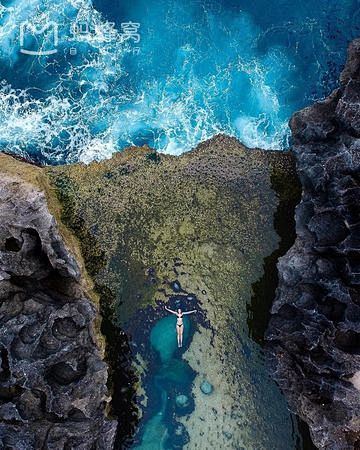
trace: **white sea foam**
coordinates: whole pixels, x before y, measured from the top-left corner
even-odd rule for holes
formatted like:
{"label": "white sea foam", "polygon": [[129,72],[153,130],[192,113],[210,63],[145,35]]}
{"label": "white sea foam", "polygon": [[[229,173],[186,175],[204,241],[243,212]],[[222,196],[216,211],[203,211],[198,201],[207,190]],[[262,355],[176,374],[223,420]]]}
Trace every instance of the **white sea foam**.
{"label": "white sea foam", "polygon": [[[280,39],[292,41],[291,30],[301,30],[301,24],[284,22],[265,31],[255,23],[250,14],[204,7],[200,21],[196,3],[188,5],[177,3],[164,16],[163,3],[153,3],[150,8],[145,1],[127,7],[128,20],[139,20],[144,31],[141,43],[141,55],[129,56],[130,46],[121,42],[118,29],[109,37],[110,23],[94,8],[90,0],[60,0],[55,3],[44,0],[15,0],[7,10],[0,29],[0,58],[5,82],[0,87],[0,141],[3,148],[27,156],[32,156],[49,163],[80,160],[84,162],[104,158],[128,145],[147,143],[162,152],[179,154],[220,132],[236,136],[248,146],[275,149],[287,148],[289,133],[287,121],[294,108],[303,98],[302,85],[295,86],[294,81],[298,75],[295,60],[301,42],[296,42],[297,49],[279,45]],[[23,59],[18,50],[19,24],[23,21],[51,20],[60,23],[60,40],[58,57],[50,61],[43,58]],[[76,42],[70,39],[70,24],[83,19],[96,25],[98,32],[78,36]],[[319,30],[319,23],[307,19],[302,26],[312,31],[317,45],[328,45]],[[71,45],[76,47],[80,56],[72,58],[67,51]],[[299,33],[299,39],[306,39],[307,33]],[[321,63],[320,56],[316,53],[315,62]],[[309,90],[309,99],[314,90]]]}

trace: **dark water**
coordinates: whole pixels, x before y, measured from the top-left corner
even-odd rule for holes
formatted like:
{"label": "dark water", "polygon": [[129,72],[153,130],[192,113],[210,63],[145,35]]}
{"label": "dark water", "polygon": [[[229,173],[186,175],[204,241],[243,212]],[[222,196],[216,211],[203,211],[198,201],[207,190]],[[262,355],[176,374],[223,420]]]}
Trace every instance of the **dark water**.
{"label": "dark water", "polygon": [[[343,63],[348,42],[359,34],[360,19],[359,2],[355,0],[280,0],[272,2],[268,0],[185,0],[180,2],[172,0],[61,0],[54,2],[47,0],[5,0],[0,12],[0,81],[0,145],[7,150],[52,164],[81,160],[86,161],[104,158],[130,144],[148,144],[162,151],[179,154],[218,132],[224,132],[239,137],[246,145],[267,148],[286,148],[289,142],[288,119],[294,111],[328,94],[336,83]],[[38,35],[30,29],[26,21],[31,23],[50,26]],[[57,52],[47,56],[25,55],[21,50]],[[58,43],[54,42],[54,24],[58,26]],[[24,39],[20,41],[20,28],[23,23]]]}

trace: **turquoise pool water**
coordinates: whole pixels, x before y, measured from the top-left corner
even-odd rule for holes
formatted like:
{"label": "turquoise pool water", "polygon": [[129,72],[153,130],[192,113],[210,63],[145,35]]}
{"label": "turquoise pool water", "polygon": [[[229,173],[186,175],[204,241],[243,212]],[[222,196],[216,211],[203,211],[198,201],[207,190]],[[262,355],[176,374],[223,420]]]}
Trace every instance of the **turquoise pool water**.
{"label": "turquoise pool water", "polygon": [[[133,338],[132,349],[141,349],[144,372],[141,383],[141,397],[147,399],[141,408],[142,416],[132,439],[132,443],[125,447],[138,450],[157,450],[184,449],[191,450],[219,448],[254,450],[260,448],[264,450],[305,450],[296,424],[287,409],[283,397],[269,377],[259,347],[244,335],[240,340],[234,334],[233,339],[239,346],[239,354],[228,365],[221,362],[212,341],[213,331],[199,322],[199,317],[184,317],[185,334],[183,347],[178,349],[175,329],[176,317],[169,315],[152,322],[151,329],[146,332],[146,342],[137,332],[138,340]],[[229,375],[232,380],[229,385]]]}
{"label": "turquoise pool water", "polygon": [[[358,0],[276,0],[181,0],[59,0],[55,2],[48,0],[3,0],[0,15],[0,147],[43,163],[54,164],[105,158],[129,145],[147,144],[161,151],[176,154],[189,150],[201,141],[221,132],[236,136],[249,146],[258,146],[269,149],[284,149],[290,144],[287,122],[293,112],[328,94],[336,84],[349,41],[360,34],[360,12]],[[23,50],[56,52],[46,56],[27,55]],[[35,35],[28,25],[38,24],[37,31],[44,31]],[[54,25],[57,25],[57,41],[54,42]]]}
{"label": "turquoise pool water", "polygon": [[176,421],[177,415],[182,415],[191,410],[191,387],[195,374],[187,362],[183,360],[181,356],[184,350],[190,342],[192,332],[189,317],[184,317],[184,339],[182,349],[178,349],[175,329],[176,325],[176,316],[168,316],[157,321],[151,331],[150,338],[151,351],[156,352],[154,356],[155,361],[151,371],[146,391],[148,396],[149,406],[147,410],[148,419],[145,418],[139,432],[138,441],[132,448],[139,450],[159,450],[173,448],[181,448],[188,440],[184,426]]}

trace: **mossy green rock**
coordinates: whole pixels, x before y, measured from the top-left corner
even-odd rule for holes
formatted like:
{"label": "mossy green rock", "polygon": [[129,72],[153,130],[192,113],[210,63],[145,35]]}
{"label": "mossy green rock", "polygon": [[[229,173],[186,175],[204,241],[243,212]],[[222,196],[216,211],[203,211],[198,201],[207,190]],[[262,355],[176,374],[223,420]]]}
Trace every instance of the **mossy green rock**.
{"label": "mossy green rock", "polygon": [[[62,219],[79,239],[86,266],[99,294],[103,314],[115,324],[126,329],[131,338],[135,338],[140,328],[132,328],[140,311],[152,306],[157,312],[159,301],[167,301],[175,279],[184,291],[195,295],[212,329],[200,326],[184,356],[192,368],[199,373],[194,382],[195,413],[183,420],[190,437],[190,448],[201,448],[200,436],[206,436],[208,448],[255,448],[288,450],[295,447],[292,421],[284,400],[268,376],[259,347],[249,336],[248,324],[260,322],[271,306],[265,300],[273,291],[262,284],[264,259],[275,253],[281,243],[274,226],[277,211],[282,211],[282,223],[287,220],[288,226],[283,229],[282,240],[292,235],[293,209],[299,197],[299,189],[292,156],[288,153],[245,149],[236,139],[219,135],[194,150],[178,157],[156,154],[147,147],[128,149],[106,161],[48,168],[46,172],[63,206]],[[216,388],[211,395],[201,395],[200,384],[207,375]],[[270,266],[274,274],[276,258],[272,258]],[[260,286],[265,294],[257,295]],[[113,356],[108,348],[110,362]],[[231,440],[224,435],[223,428]],[[145,320],[143,327],[149,327]]]}
{"label": "mossy green rock", "polygon": [[[273,225],[273,216],[278,203],[278,195],[271,187],[271,176],[290,180],[283,195],[297,196],[297,187],[292,158],[290,153],[249,151],[234,139],[219,135],[189,153],[176,157],[165,155],[149,158],[152,153],[148,148],[132,148],[114,155],[112,159],[85,165],[81,164],[48,168],[47,172],[63,206],[63,220],[75,233],[79,239],[87,266],[98,287],[109,290],[116,300],[119,310],[118,318],[122,324],[137,310],[163,297],[156,291],[168,280],[174,280],[174,265],[183,275],[178,276],[183,287],[192,288],[201,299],[206,296],[207,288],[221,306],[224,298],[229,306],[235,299],[238,305],[243,279],[255,282],[261,270],[263,256],[272,252],[278,241]],[[149,277],[149,269],[155,269],[155,277]]]}

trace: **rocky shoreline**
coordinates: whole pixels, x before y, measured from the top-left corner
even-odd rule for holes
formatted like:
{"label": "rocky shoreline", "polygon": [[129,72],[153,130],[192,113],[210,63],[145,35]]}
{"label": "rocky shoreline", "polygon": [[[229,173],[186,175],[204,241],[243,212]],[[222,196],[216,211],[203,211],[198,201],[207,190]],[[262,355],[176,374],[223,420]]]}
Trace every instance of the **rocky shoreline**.
{"label": "rocky shoreline", "polygon": [[[67,402],[62,409],[62,427],[69,425],[70,432],[58,434],[54,444],[39,420],[1,431],[3,440],[16,439],[14,432],[26,433],[30,426],[35,439],[52,449],[66,444],[73,448],[89,448],[96,442],[98,448],[123,448],[137,429],[142,407],[147,404],[143,381],[150,376],[146,356],[149,351],[141,334],[141,327],[153,327],[159,317],[159,307],[173,297],[172,291],[180,286],[190,299],[199,301],[204,317],[199,316],[193,342],[183,357],[198,372],[191,395],[195,406],[194,412],[180,418],[178,427],[190,436],[189,448],[201,448],[204,433],[213,447],[257,449],[259,445],[287,449],[294,446],[293,419],[286,409],[286,403],[275,384],[269,379],[260,349],[248,336],[247,307],[252,297],[252,285],[263,275],[263,259],[277,249],[280,240],[273,226],[273,218],[281,203],[294,209],[298,193],[293,157],[289,153],[245,149],[236,139],[218,135],[182,157],[159,155],[148,148],[132,148],[99,163],[40,168],[2,154],[1,172],[18,186],[24,186],[42,199],[43,207],[37,211],[36,228],[40,241],[23,256],[32,265],[34,258],[41,258],[41,289],[47,289],[46,280],[50,277],[53,300],[40,317],[31,316],[31,322],[45,323],[36,332],[26,358],[29,369],[39,371],[36,380],[52,392],[54,383],[64,383],[58,391],[57,403]],[[18,247],[17,234],[6,237],[16,217],[8,215],[2,251],[4,272],[12,272]],[[22,312],[14,311],[11,322],[2,329],[8,334],[7,351],[11,358],[18,329],[13,325],[23,320]],[[72,310],[63,321],[73,334],[67,338],[57,335],[58,314],[70,299]],[[79,330],[72,328],[78,303],[87,305],[89,312]],[[50,355],[38,363],[36,350],[45,329]],[[111,403],[106,389],[107,369],[103,360],[101,332],[105,337],[105,359],[109,364]],[[204,400],[200,387],[205,378],[214,386],[214,392]],[[13,203],[23,198],[14,190],[14,201],[4,194],[3,207],[11,210]],[[12,306],[10,292],[4,291],[3,311],[9,311]],[[39,411],[48,419],[53,403],[39,404]],[[76,357],[70,352],[66,363],[66,350],[80,340],[83,347],[78,347]],[[14,214],[31,218],[24,209],[31,201],[32,195]],[[80,407],[87,412],[88,438],[84,432],[85,423],[79,411]],[[53,228],[42,238],[41,219]],[[62,375],[49,375],[45,363],[51,367],[55,365]],[[119,425],[115,439],[116,423],[105,418],[109,413],[118,418]],[[90,358],[92,354],[99,372],[83,360]],[[50,251],[56,254],[43,270],[43,265]],[[36,442],[28,441],[27,449],[37,448]],[[84,389],[93,399],[89,408]],[[38,275],[30,271],[28,285]],[[17,410],[16,395],[11,408]],[[137,317],[144,317],[142,323],[138,323]],[[12,358],[8,365],[13,370]],[[92,291],[93,281],[97,295]],[[90,431],[96,425],[97,432]]]}
{"label": "rocky shoreline", "polygon": [[341,76],[340,87],[325,100],[294,114],[290,123],[293,139],[293,149],[297,162],[297,170],[303,189],[302,199],[296,211],[296,224],[297,238],[294,245],[278,264],[280,282],[272,309],[272,317],[267,333],[268,350],[272,364],[274,378],[288,398],[291,409],[308,423],[314,443],[319,448],[333,450],[347,450],[360,448],[360,270],[360,207],[360,40],[356,40],[350,45],[346,66]]}
{"label": "rocky shoreline", "polygon": [[[196,414],[181,417],[181,426],[187,429],[191,448],[200,448],[205,434],[213,448],[274,448],[291,448],[293,419],[275,385],[267,376],[260,345],[267,320],[268,300],[277,281],[269,270],[293,243],[292,216],[300,192],[292,153],[245,149],[236,139],[219,135],[180,157],[160,155],[147,147],[126,149],[105,162],[41,168],[0,153],[0,293],[1,297],[0,444],[5,448],[27,449],[48,448],[106,449],[119,448],[132,436],[141,416],[133,400],[140,393],[147,404],[141,378],[146,372],[146,351],[142,341],[133,339],[140,327],[134,317],[149,311],[148,329],[161,314],[158,307],[169,300],[171,291],[177,284],[200,302],[203,316],[195,332],[192,344],[183,355],[196,372],[192,395]],[[360,311],[359,276],[360,195],[360,40],[352,42],[339,88],[329,98],[292,116],[293,151],[303,192],[296,214],[296,242],[278,264],[279,283],[266,336],[266,346],[273,377],[288,399],[291,410],[308,423],[315,446],[329,450],[347,450],[360,448]],[[204,378],[212,383],[215,391],[204,400],[199,393]]]}

